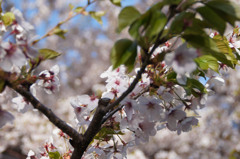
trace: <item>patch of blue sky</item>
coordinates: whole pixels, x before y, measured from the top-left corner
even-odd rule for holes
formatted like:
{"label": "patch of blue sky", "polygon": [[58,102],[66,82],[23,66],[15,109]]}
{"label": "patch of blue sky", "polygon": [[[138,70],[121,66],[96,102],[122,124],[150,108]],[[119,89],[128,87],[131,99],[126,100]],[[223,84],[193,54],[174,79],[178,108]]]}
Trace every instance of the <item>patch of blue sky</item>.
{"label": "patch of blue sky", "polygon": [[204,77],[200,77],[199,80],[204,86],[207,82],[209,78],[207,76],[206,79]]}
{"label": "patch of blue sky", "polygon": [[97,37],[97,39],[103,40],[107,40],[109,38],[104,34],[98,34]]}
{"label": "patch of blue sky", "polygon": [[63,63],[68,66],[70,66],[76,59],[77,61],[81,60],[81,56],[79,52],[76,50],[68,50],[66,54],[65,53],[66,61]]}
{"label": "patch of blue sky", "polygon": [[136,3],[140,1],[141,0],[123,0],[121,1],[122,7],[123,7],[135,5]]}
{"label": "patch of blue sky", "polygon": [[97,58],[98,55],[97,52],[91,52],[91,57],[93,58]]}

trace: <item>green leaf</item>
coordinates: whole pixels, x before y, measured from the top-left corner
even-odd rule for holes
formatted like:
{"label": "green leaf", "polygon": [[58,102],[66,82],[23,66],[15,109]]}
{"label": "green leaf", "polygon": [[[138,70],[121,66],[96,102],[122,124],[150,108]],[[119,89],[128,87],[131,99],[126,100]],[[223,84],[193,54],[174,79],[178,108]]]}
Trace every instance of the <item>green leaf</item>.
{"label": "green leaf", "polygon": [[132,7],[127,7],[123,8],[119,14],[118,19],[118,30],[121,31],[126,27],[133,23],[141,14],[140,13],[136,8]]}
{"label": "green leaf", "polygon": [[69,6],[70,10],[73,10],[74,6],[73,4],[69,3]]}
{"label": "green leaf", "polygon": [[119,123],[116,123],[114,126],[114,128],[104,127],[102,128],[94,138],[94,139],[101,140],[106,140],[106,139],[110,140],[112,136],[116,134],[120,135],[124,135],[124,133],[120,131],[120,128]]}
{"label": "green leaf", "polygon": [[184,31],[184,34],[198,34],[202,35],[200,34],[205,34],[205,33],[204,29],[207,28],[211,28],[211,25],[205,21],[203,21],[199,19],[194,18],[193,20],[192,18],[192,22],[191,26],[187,27]]}
{"label": "green leaf", "polygon": [[150,22],[145,34],[146,36],[151,37],[158,34],[159,32],[163,30],[166,24],[167,20],[166,16],[161,11],[157,11],[155,12],[153,13],[155,14],[152,14]]}
{"label": "green leaf", "polygon": [[181,13],[175,17],[171,25],[169,30],[169,34],[179,34],[183,31],[190,26],[191,26],[193,18],[195,17],[195,14],[193,13],[187,12],[183,12]]}
{"label": "green leaf", "polygon": [[188,1],[183,1],[185,2],[181,4],[181,10],[185,10],[191,6],[196,3],[196,0],[186,0]]}
{"label": "green leaf", "polygon": [[55,51],[50,49],[44,48],[45,49],[41,49],[37,50],[39,51],[39,57],[43,58],[43,60],[51,59],[55,59],[57,57],[61,55],[61,54]]}
{"label": "green leaf", "polygon": [[62,38],[63,39],[65,39],[65,35],[67,32],[67,30],[63,30],[59,27],[57,27],[53,30],[53,34],[54,34]]}
{"label": "green leaf", "polygon": [[150,42],[152,40],[153,36],[160,32],[160,31],[164,29],[167,19],[165,15],[162,13],[160,11],[164,5],[166,3],[162,2],[159,2],[151,7],[148,11],[141,15],[131,24],[129,29],[129,33],[133,38],[138,40],[138,41],[142,38],[148,38]]}
{"label": "green leaf", "polygon": [[177,5],[183,0],[165,0],[163,1],[165,5]]}
{"label": "green leaf", "polygon": [[216,14],[220,15],[221,18],[225,21],[229,23],[234,27],[235,27],[235,21],[238,20],[234,17],[228,14],[226,14],[222,11],[215,8],[211,8]]}
{"label": "green leaf", "polygon": [[240,151],[235,149],[233,150],[232,151],[229,155],[229,159],[239,159],[240,157]]}
{"label": "green leaf", "polygon": [[189,89],[191,89],[192,92],[194,88],[197,89],[202,93],[204,93],[205,89],[204,85],[202,83],[195,79],[192,79],[188,78],[187,80],[187,84],[186,84]]}
{"label": "green leaf", "polygon": [[[240,20],[240,9],[239,5],[235,4],[235,3],[228,0],[212,0],[205,4],[208,6],[212,8],[214,8],[223,12],[228,15],[233,17],[237,20]],[[223,15],[225,14],[220,14]]]}
{"label": "green leaf", "polygon": [[183,36],[182,37],[190,44],[194,47],[198,49],[202,49],[200,50],[206,53],[207,52],[216,51],[214,52],[219,52],[219,50],[217,46],[217,45],[214,40],[207,35],[205,34],[201,34],[195,33],[197,34],[183,34]]}
{"label": "green leaf", "polygon": [[[148,23],[147,20],[148,22],[150,18],[147,18],[147,14],[145,14],[143,15],[131,24],[128,31],[131,36],[135,39],[140,39],[140,33],[144,33],[143,32],[146,28],[146,24]],[[145,28],[144,26],[142,27],[140,26],[145,25]],[[140,29],[141,27],[141,31]]]}
{"label": "green leaf", "polygon": [[15,15],[11,12],[7,12],[2,16],[2,20],[4,24],[4,25],[8,26],[12,24],[15,19]]}
{"label": "green leaf", "polygon": [[110,56],[112,64],[114,69],[121,65],[122,64],[124,64],[129,70],[130,72],[134,67],[135,59],[137,55],[137,43],[132,41],[128,39],[120,39],[122,40],[118,40],[114,45],[111,51],[111,56]]}
{"label": "green leaf", "polygon": [[233,55],[231,48],[229,47],[229,43],[226,37],[220,36],[221,35],[217,35],[213,37],[213,39],[217,45],[220,51],[226,54]]}
{"label": "green leaf", "polygon": [[83,7],[76,7],[74,10],[74,12],[79,13],[82,11],[83,11]]}
{"label": "green leaf", "polygon": [[121,0],[110,0],[111,2],[112,3],[117,6],[121,7]]}
{"label": "green leaf", "polygon": [[214,28],[218,31],[219,31],[220,34],[223,35],[226,27],[226,24],[224,20],[220,17],[222,15],[219,15],[216,13],[210,8],[206,6],[202,7],[197,8],[197,10],[201,15],[205,21],[206,20],[209,24],[211,24],[213,28]]}
{"label": "green leaf", "polygon": [[0,93],[2,93],[4,91],[6,84],[4,80],[0,79]]}
{"label": "green leaf", "polygon": [[234,63],[225,56],[226,55],[220,52],[210,52],[210,54],[216,58],[217,59],[219,60],[217,61],[223,62],[221,63],[225,64],[230,67],[233,68],[235,67]]}
{"label": "green leaf", "polygon": [[223,37],[219,35],[215,36],[214,35],[213,39],[217,45],[218,48],[220,52],[221,53],[225,55],[226,59],[223,59],[225,60],[220,62],[224,62],[222,63],[227,62],[224,64],[226,64],[231,67],[234,68],[235,64],[237,64],[237,60],[233,52],[232,53],[232,49],[230,48],[228,43],[229,43],[226,37]]}
{"label": "green leaf", "polygon": [[102,25],[102,16],[106,15],[105,14],[105,12],[103,11],[94,12],[96,11],[90,11],[89,13],[91,16],[93,18],[99,23]]}
{"label": "green leaf", "polygon": [[176,78],[177,74],[173,71],[174,72],[170,72],[167,76],[168,81],[176,81]]}
{"label": "green leaf", "polygon": [[214,57],[210,55],[204,55],[202,56],[195,59],[195,60],[200,68],[203,70],[208,70],[208,68],[209,68],[215,71],[216,72],[218,72],[219,64],[218,65],[218,60]]}
{"label": "green leaf", "polygon": [[55,152],[48,152],[48,154],[50,158],[51,159],[60,159],[61,157],[60,153],[57,151]]}

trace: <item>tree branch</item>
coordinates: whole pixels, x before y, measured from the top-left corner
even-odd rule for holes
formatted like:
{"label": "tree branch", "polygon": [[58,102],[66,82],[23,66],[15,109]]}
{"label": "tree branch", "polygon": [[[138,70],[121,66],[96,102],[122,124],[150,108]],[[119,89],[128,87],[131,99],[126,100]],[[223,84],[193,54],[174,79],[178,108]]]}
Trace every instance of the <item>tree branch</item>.
{"label": "tree branch", "polygon": [[103,98],[99,100],[97,108],[93,118],[88,128],[84,134],[82,139],[83,139],[79,145],[74,149],[73,154],[71,158],[72,159],[77,159],[81,158],[81,157],[84,153],[90,143],[93,139],[96,134],[101,130],[101,125],[102,125],[101,121],[104,115],[106,115],[107,111],[106,107],[109,103],[110,101],[111,100],[107,98]]}
{"label": "tree branch", "polygon": [[80,134],[74,129],[70,126],[64,121],[62,120],[52,112],[53,111],[44,105],[39,101],[28,91],[20,85],[15,86],[10,83],[7,82],[7,85],[18,93],[20,94],[30,102],[34,108],[38,110],[46,116],[49,120],[50,121],[56,126],[69,136],[74,140],[78,142],[80,142],[82,139],[82,135]]}

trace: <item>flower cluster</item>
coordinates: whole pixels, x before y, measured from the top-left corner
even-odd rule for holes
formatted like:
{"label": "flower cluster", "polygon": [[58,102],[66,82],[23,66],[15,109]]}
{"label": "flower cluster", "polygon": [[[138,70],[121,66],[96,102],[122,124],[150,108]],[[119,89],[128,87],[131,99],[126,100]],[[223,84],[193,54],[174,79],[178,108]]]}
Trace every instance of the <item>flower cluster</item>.
{"label": "flower cluster", "polygon": [[[3,17],[6,16],[13,23],[8,23],[1,21],[0,22],[0,28],[1,33],[0,46],[1,53],[0,58],[0,68],[5,71],[8,72],[16,72],[23,66],[27,64],[27,60],[31,57],[36,56],[35,54],[35,50],[30,47],[29,43],[31,42],[32,38],[32,32],[34,28],[31,24],[25,21],[22,14],[19,10],[13,8],[10,13],[9,11],[8,13],[2,15]],[[9,14],[12,14],[13,18],[11,20]]]}
{"label": "flower cluster", "polygon": [[[140,143],[149,141],[149,137],[154,135],[161,129],[166,128],[172,131],[177,131],[177,134],[190,131],[193,126],[197,126],[199,116],[196,110],[203,108],[205,105],[207,97],[213,93],[211,89],[213,85],[223,85],[224,83],[222,78],[211,75],[209,75],[209,79],[205,85],[205,93],[194,87],[194,91],[199,94],[195,96],[187,93],[184,85],[171,83],[167,81],[167,77],[163,75],[173,71],[167,65],[154,70],[152,66],[148,67],[142,75],[142,77],[139,81],[134,89],[120,104],[121,109],[113,115],[113,117],[107,121],[106,125],[110,125],[116,132],[116,134],[121,134],[123,132],[127,134],[132,133],[132,138],[127,142],[120,139],[121,144],[120,147],[127,147],[140,144]],[[110,98],[112,102],[117,98],[121,96],[124,91],[126,91],[133,80],[135,76],[130,77],[125,73],[126,69],[123,65],[113,71],[112,65],[107,71],[101,74],[101,78],[106,78],[106,89],[102,94],[102,98]],[[87,95],[83,95],[75,98],[71,103],[74,109],[77,118],[78,124],[81,128],[87,128],[84,126],[89,126],[93,112],[97,105],[98,99],[94,96],[90,97]],[[112,151],[108,151],[108,146],[96,144],[89,148],[86,154],[90,155],[93,151],[96,156],[107,156],[113,153]],[[160,72],[164,72],[164,74],[158,74],[162,81],[162,85],[156,88],[152,86],[156,81],[156,74]],[[121,148],[120,154],[124,154],[126,153],[126,148]],[[118,159],[119,151],[114,151],[114,156]],[[183,48],[187,51],[186,46],[181,46],[176,52]],[[108,141],[115,136],[107,138],[102,139]],[[192,70],[188,71],[188,66],[185,71],[191,74]],[[115,149],[118,149],[115,142]],[[120,155],[119,159],[125,156]],[[112,125],[119,125],[120,126],[115,127]],[[129,142],[132,144],[127,145]],[[140,69],[136,69],[137,72]]]}

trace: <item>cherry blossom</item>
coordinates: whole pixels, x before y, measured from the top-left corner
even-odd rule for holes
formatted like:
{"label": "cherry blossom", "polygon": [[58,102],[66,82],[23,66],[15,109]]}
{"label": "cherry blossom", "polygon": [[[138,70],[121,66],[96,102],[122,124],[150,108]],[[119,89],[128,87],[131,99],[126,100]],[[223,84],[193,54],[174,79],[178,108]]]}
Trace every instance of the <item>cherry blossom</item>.
{"label": "cherry blossom", "polygon": [[172,66],[173,69],[176,73],[181,74],[185,74],[186,72],[190,73],[194,71],[195,70],[197,65],[196,64],[193,60],[193,59],[197,57],[197,53],[195,49],[187,47],[187,43],[184,43],[175,50],[175,52],[170,53],[165,56],[165,61],[168,66]]}
{"label": "cherry blossom", "polygon": [[38,85],[42,87],[43,89],[44,87],[45,92],[49,94],[50,94],[54,93],[58,91],[60,86],[59,78],[57,76],[59,72],[59,66],[57,65],[53,66],[49,71],[47,70],[43,71],[39,74],[40,80],[38,81]]}
{"label": "cherry blossom", "polygon": [[129,98],[126,98],[120,103],[124,105],[124,109],[127,116],[127,119],[130,120],[132,119],[132,115],[133,115],[135,111],[133,110],[137,110],[138,105],[136,101]]}
{"label": "cherry blossom", "polygon": [[86,125],[88,125],[90,121],[90,113],[95,109],[98,104],[98,99],[94,96],[82,95],[83,96],[78,96],[74,99],[71,102],[71,104],[74,109],[74,111],[76,115],[77,119],[79,123],[77,124],[82,125],[88,124]]}
{"label": "cherry blossom", "polygon": [[139,128],[135,130],[135,142],[137,145],[141,143],[142,142],[147,142],[149,140],[149,136],[154,136],[156,133],[157,132],[155,126],[155,122],[150,122],[147,120],[142,121],[144,122],[139,123]]}
{"label": "cherry blossom", "polygon": [[28,111],[29,109],[33,109],[32,105],[21,96],[20,96],[13,98],[12,101],[17,107],[17,110],[22,113],[24,113]]}
{"label": "cherry blossom", "polygon": [[14,116],[10,113],[8,111],[2,110],[1,105],[0,108],[0,128],[2,128],[6,123],[11,122],[14,120]]}
{"label": "cherry blossom", "polygon": [[183,120],[179,121],[177,127],[177,132],[179,136],[181,133],[181,131],[186,132],[190,131],[192,128],[192,126],[197,126],[198,124],[198,119],[197,119],[194,117],[185,117]]}
{"label": "cherry blossom", "polygon": [[140,98],[139,96],[138,103],[139,101],[139,106],[137,107],[139,111],[142,115],[146,116],[146,118],[150,121],[159,121],[163,119],[164,117],[163,109],[162,108],[160,104],[162,103],[162,100],[159,99],[155,97],[149,96],[145,97],[141,96]]}
{"label": "cherry blossom", "polygon": [[181,107],[177,107],[172,109],[168,112],[167,117],[167,128],[172,131],[176,131],[177,129],[177,122],[185,118],[186,117],[186,113],[178,108],[182,108]]}
{"label": "cherry blossom", "polygon": [[10,42],[3,42],[0,47],[1,47],[2,52],[1,50],[1,57],[0,66],[4,71],[11,72],[13,66],[21,67],[26,64],[27,60],[25,56],[22,51],[18,48],[18,46]]}

